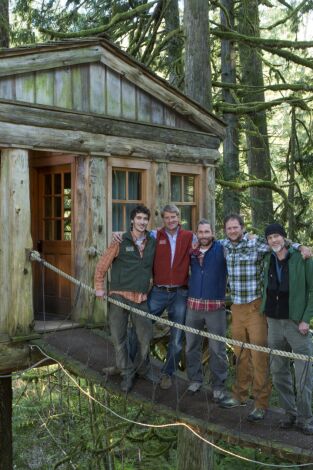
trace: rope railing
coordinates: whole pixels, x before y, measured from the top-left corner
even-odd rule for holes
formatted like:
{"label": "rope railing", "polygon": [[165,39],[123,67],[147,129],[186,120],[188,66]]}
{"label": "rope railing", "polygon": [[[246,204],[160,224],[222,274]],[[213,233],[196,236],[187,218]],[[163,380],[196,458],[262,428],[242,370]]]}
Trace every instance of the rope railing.
{"label": "rope railing", "polygon": [[[150,319],[156,322],[164,324],[168,326],[177,328],[190,333],[196,334],[203,337],[226,343],[229,345],[236,346],[242,349],[247,349],[251,350],[298,360],[309,361],[313,362],[313,356],[289,352],[270,348],[240,341],[228,338],[205,331],[200,330],[165,319],[141,310],[138,308],[131,306],[104,294],[104,299],[107,299],[110,303],[114,304],[131,312]],[[36,251],[32,250],[29,255],[29,260],[38,262],[47,268],[53,271],[64,278],[95,296],[97,290],[68,274],[41,258],[40,253]]]}

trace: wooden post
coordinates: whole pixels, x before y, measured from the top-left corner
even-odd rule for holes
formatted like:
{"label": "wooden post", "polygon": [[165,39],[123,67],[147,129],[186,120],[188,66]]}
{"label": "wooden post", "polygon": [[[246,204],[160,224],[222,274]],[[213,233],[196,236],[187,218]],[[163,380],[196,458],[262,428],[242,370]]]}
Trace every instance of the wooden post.
{"label": "wooden post", "polygon": [[205,180],[204,184],[205,192],[205,218],[208,218],[214,230],[216,220],[215,205],[215,165],[208,165],[206,169]]}
{"label": "wooden post", "polygon": [[184,427],[180,427],[178,433],[177,456],[177,470],[213,470],[213,451],[211,447],[203,441],[198,438],[187,429]]}
{"label": "wooden post", "polygon": [[158,214],[155,218],[155,226],[158,227],[164,225],[161,217],[161,210],[165,205],[170,203],[170,184],[168,170],[168,163],[158,162],[157,167],[155,178],[156,190],[157,210]]}
{"label": "wooden post", "polygon": [[2,221],[0,243],[0,297],[1,301],[0,320],[0,333],[7,333],[11,335],[28,334],[33,320],[32,283],[32,274],[31,263],[28,259],[26,251],[32,248],[32,243],[30,227],[31,221],[29,183],[28,151],[17,149],[6,149],[1,152],[0,199],[0,220]]}
{"label": "wooden post", "polygon": [[[93,282],[95,266],[99,257],[96,253],[92,254],[91,247],[100,252],[105,250],[107,239],[106,206],[107,204],[107,185],[106,170],[107,166],[105,158],[89,157],[76,157],[75,185],[76,189],[75,198],[75,259],[74,263],[75,267],[75,277],[88,285],[93,286]],[[82,322],[89,321],[93,323],[104,322],[106,315],[106,310],[103,305],[95,301],[95,297],[82,290],[78,295],[78,288],[75,289],[74,301],[77,295],[77,301],[73,313],[73,319]]]}
{"label": "wooden post", "polygon": [[11,377],[6,377],[4,378],[0,378],[0,470],[12,470],[13,468],[12,434],[12,381]]}

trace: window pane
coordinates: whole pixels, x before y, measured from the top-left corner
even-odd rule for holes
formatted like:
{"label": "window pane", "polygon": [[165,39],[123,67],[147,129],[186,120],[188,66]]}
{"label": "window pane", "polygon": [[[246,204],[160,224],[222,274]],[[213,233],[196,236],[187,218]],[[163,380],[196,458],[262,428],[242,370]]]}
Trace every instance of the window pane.
{"label": "window pane", "polygon": [[129,172],[128,175],[128,199],[131,200],[140,200],[141,198],[141,173],[137,172]]}
{"label": "window pane", "polygon": [[51,217],[52,215],[52,209],[51,205],[52,201],[51,197],[45,197],[44,200],[44,216],[47,217]]}
{"label": "window pane", "polygon": [[180,175],[171,175],[171,201],[182,201],[182,193],[181,182],[182,180]]}
{"label": "window pane", "polygon": [[71,240],[71,219],[69,218],[65,220],[64,221],[64,240]]}
{"label": "window pane", "polygon": [[44,227],[45,227],[44,231],[45,235],[45,240],[53,240],[53,222],[50,220],[45,220],[44,223]]}
{"label": "window pane", "polygon": [[126,229],[127,231],[130,227],[130,215],[131,211],[138,205],[135,203],[133,204],[127,204],[126,207],[126,222],[125,220],[126,225]]}
{"label": "window pane", "polygon": [[[64,173],[64,189],[68,190],[67,191],[71,189],[71,173]],[[64,191],[65,193],[67,192],[65,191]]]}
{"label": "window pane", "polygon": [[62,240],[62,233],[61,229],[62,225],[62,221],[60,220],[56,220],[55,223],[55,240]]}
{"label": "window pane", "polygon": [[125,200],[126,198],[126,173],[125,171],[113,170],[112,180],[112,198],[114,199]]}
{"label": "window pane", "polygon": [[51,181],[52,175],[50,174],[46,175],[45,176],[45,194],[50,195],[52,190],[52,183]]}
{"label": "window pane", "polygon": [[123,204],[113,203],[112,220],[112,225],[113,231],[119,231],[124,230],[123,223]]}
{"label": "window pane", "polygon": [[182,206],[180,207],[179,207],[181,214],[181,224],[184,229],[192,230],[192,207],[190,206]]}
{"label": "window pane", "polygon": [[190,176],[186,175],[182,178],[184,178],[184,202],[193,202],[194,200],[194,183],[195,179],[194,176]]}
{"label": "window pane", "polygon": [[54,210],[55,214],[53,214],[57,217],[61,217],[62,216],[61,209],[61,197],[55,197],[54,200],[54,206],[55,204]]}
{"label": "window pane", "polygon": [[61,194],[61,174],[55,174],[54,177],[54,194]]}

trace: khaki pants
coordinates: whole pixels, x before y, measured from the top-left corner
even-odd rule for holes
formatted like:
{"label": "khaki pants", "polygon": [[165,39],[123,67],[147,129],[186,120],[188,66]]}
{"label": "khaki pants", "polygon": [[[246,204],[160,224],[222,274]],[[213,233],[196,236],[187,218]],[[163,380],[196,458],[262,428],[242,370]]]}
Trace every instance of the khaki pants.
{"label": "khaki pants", "polygon": [[[245,401],[248,399],[251,386],[256,408],[268,408],[271,389],[271,384],[269,370],[269,354],[238,347],[234,347],[234,351],[236,356],[236,380],[233,389],[234,396],[241,401]],[[263,346],[267,346],[267,324],[265,315],[261,314],[259,310],[262,299],[258,299],[246,304],[233,304],[231,308],[232,316],[232,338],[247,343]]]}

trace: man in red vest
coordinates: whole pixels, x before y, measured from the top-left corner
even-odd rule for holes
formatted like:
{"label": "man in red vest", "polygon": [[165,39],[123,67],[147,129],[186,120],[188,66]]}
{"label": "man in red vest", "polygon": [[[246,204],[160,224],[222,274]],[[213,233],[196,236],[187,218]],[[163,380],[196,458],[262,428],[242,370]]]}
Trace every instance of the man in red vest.
{"label": "man in red vest", "polygon": [[[169,320],[181,324],[185,324],[186,308],[188,293],[187,287],[188,283],[189,263],[189,255],[193,240],[193,232],[182,229],[179,223],[179,209],[174,205],[166,205],[161,212],[164,227],[151,233],[156,236],[156,249],[153,270],[153,286],[148,298],[148,304],[150,312],[160,317],[166,308]],[[163,367],[159,385],[163,389],[169,389],[172,385],[172,376],[177,368],[180,358],[183,342],[183,331],[172,326],[171,330],[166,361]]]}

